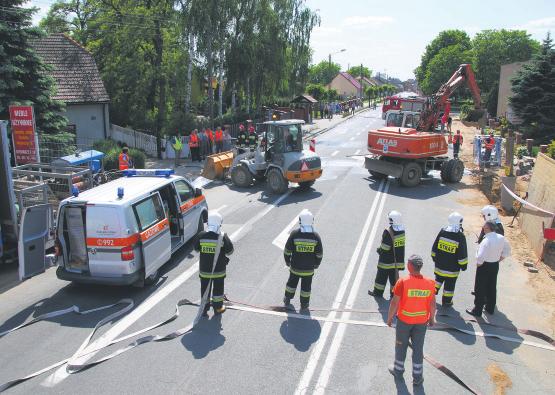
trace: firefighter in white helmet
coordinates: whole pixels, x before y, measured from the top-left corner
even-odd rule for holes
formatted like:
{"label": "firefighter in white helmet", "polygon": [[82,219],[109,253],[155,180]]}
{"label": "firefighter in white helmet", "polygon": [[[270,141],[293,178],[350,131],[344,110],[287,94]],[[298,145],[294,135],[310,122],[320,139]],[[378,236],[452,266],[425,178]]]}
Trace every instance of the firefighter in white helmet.
{"label": "firefighter in white helmet", "polygon": [[[199,275],[201,282],[201,299],[206,291],[208,294],[208,301],[210,301],[215,313],[220,314],[225,311],[224,300],[224,282],[226,275],[226,267],[229,261],[228,255],[232,254],[234,249],[233,245],[227,234],[221,232],[222,216],[218,213],[214,211],[209,211],[207,221],[207,231],[200,232],[197,237],[194,244],[194,249],[200,252],[199,269]],[[203,316],[207,315],[211,304],[207,302],[204,308]],[[216,261],[214,262],[219,240],[221,240],[220,247],[220,251]]]}
{"label": "firefighter in white helmet", "polygon": [[435,265],[435,284],[436,296],[443,285],[442,306],[451,306],[453,303],[454,292],[457,279],[461,270],[465,271],[468,265],[467,244],[462,225],[463,221],[462,215],[457,212],[452,212],[448,218],[448,227],[442,228],[437,236],[432,247],[431,255]]}
{"label": "firefighter in white helmet", "polygon": [[368,294],[375,297],[382,297],[386,287],[388,279],[390,284],[390,293],[393,294],[393,288],[399,276],[398,271],[405,268],[404,262],[405,250],[405,230],[402,221],[402,215],[397,211],[391,211],[388,215],[389,226],[384,231],[382,235],[381,243],[377,250],[378,256],[378,266],[373,289],[368,290]]}
{"label": "firefighter in white helmet", "polygon": [[[482,208],[481,213],[483,218],[485,222],[489,221],[493,221],[496,225],[495,233],[502,235],[504,235],[504,229],[502,224],[499,218],[499,213],[496,207],[492,205],[487,205]],[[484,236],[484,232],[483,227],[477,242],[479,244],[483,240]]]}
{"label": "firefighter in white helmet", "polygon": [[313,214],[309,210],[305,209],[299,214],[299,229],[292,231],[286,243],[284,250],[284,257],[286,264],[289,268],[290,274],[286,285],[284,298],[283,302],[286,307],[290,305],[290,301],[294,297],[299,280],[301,280],[301,286],[300,297],[301,309],[308,309],[310,300],[311,288],[313,276],[315,271],[320,265],[323,255],[323,249],[320,237],[314,230],[313,224],[314,220]]}

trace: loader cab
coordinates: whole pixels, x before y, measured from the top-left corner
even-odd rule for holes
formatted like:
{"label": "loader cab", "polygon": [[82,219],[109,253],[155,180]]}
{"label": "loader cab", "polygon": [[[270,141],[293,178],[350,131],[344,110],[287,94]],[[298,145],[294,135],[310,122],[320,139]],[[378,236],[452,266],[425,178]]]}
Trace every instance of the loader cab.
{"label": "loader cab", "polygon": [[286,120],[288,121],[267,122],[262,125],[263,136],[262,143],[265,153],[265,157],[267,161],[271,161],[280,157],[289,152],[302,152],[303,148],[302,133],[302,121]]}

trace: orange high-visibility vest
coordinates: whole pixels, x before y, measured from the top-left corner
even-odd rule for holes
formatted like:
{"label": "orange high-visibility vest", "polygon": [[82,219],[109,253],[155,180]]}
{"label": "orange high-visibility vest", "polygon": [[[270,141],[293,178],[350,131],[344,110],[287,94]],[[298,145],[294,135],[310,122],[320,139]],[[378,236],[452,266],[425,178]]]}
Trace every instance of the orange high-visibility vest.
{"label": "orange high-visibility vest", "polygon": [[459,134],[455,134],[457,135],[454,135],[453,139],[453,143],[455,144],[459,143],[457,144],[462,144],[463,142],[463,136]]}
{"label": "orange high-visibility vest", "polygon": [[214,141],[214,138],[213,133],[209,128],[206,133],[206,134],[210,141]]}
{"label": "orange high-visibility vest", "polygon": [[398,319],[408,324],[422,324],[427,323],[430,317],[430,301],[435,298],[435,282],[432,280],[421,275],[414,275],[412,274],[407,277],[398,280],[394,288],[394,294],[400,297],[400,301],[397,313]]}
{"label": "orange high-visibility vest", "polygon": [[129,155],[122,152],[123,153],[120,153],[118,158],[119,166],[119,170],[124,170],[129,169]]}
{"label": "orange high-visibility vest", "polygon": [[495,142],[493,138],[487,138],[485,144],[485,148],[488,150],[492,150],[494,148]]}
{"label": "orange high-visibility vest", "polygon": [[189,147],[191,148],[195,148],[199,146],[198,135],[194,134],[191,134],[189,140]]}
{"label": "orange high-visibility vest", "polygon": [[223,141],[223,134],[222,130],[217,130],[215,133],[215,140],[216,142],[220,142]]}

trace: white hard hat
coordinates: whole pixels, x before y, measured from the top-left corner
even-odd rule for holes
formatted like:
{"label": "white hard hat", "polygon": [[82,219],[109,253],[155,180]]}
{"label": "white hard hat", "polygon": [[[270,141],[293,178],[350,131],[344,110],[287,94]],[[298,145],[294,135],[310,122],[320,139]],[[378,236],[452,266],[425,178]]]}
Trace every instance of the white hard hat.
{"label": "white hard hat", "polygon": [[313,225],[314,221],[314,217],[312,213],[307,209],[303,209],[300,214],[299,217],[299,222],[301,226],[304,226],[309,227]]}
{"label": "white hard hat", "polygon": [[448,221],[449,225],[454,226],[461,226],[463,221],[463,217],[460,213],[456,212],[452,212],[448,217]]}
{"label": "white hard hat", "polygon": [[499,215],[498,211],[496,207],[491,205],[487,205],[482,208],[481,213],[484,217],[486,221],[488,221],[493,220],[493,221],[497,220]]}
{"label": "white hard hat", "polygon": [[208,230],[217,233],[219,232],[223,219],[221,215],[218,212],[214,211],[209,211],[207,220]]}
{"label": "white hard hat", "polygon": [[390,212],[389,211],[388,217],[390,225],[398,226],[402,225],[402,217],[400,212],[394,210]]}

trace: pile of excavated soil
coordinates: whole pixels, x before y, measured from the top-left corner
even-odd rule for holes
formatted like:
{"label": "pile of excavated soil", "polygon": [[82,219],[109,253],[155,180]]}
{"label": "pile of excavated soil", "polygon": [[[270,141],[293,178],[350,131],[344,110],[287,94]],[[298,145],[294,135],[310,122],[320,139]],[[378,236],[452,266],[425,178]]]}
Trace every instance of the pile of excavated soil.
{"label": "pile of excavated soil", "polygon": [[508,375],[496,364],[493,363],[487,366],[487,371],[490,376],[491,381],[494,383],[495,389],[494,395],[505,395],[508,389],[512,388],[512,382]]}

